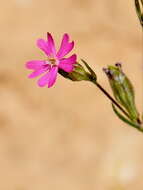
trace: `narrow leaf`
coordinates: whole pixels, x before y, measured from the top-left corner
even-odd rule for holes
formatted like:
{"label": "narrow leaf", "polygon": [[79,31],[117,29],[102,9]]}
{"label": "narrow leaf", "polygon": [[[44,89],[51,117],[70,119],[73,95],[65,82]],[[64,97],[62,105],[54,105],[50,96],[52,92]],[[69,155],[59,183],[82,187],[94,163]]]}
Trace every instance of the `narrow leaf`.
{"label": "narrow leaf", "polygon": [[135,123],[131,121],[126,118],[121,114],[120,114],[114,105],[112,103],[112,107],[115,114],[123,121],[133,127],[141,131],[143,131],[143,130],[140,125],[138,125]]}
{"label": "narrow leaf", "polygon": [[[139,19],[142,26],[143,28],[143,11],[142,13],[143,5],[143,0],[139,1],[141,0],[135,0],[135,5],[137,14]],[[141,8],[141,6],[142,6],[142,7]]]}

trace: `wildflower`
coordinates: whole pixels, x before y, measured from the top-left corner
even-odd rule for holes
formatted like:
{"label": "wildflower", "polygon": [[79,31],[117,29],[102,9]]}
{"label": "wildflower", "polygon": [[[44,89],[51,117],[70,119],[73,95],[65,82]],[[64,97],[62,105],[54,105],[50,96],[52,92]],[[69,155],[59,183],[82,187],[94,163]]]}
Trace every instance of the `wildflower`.
{"label": "wildflower", "polygon": [[26,63],[26,67],[29,69],[35,70],[29,76],[29,78],[34,78],[44,73],[44,74],[38,81],[38,85],[41,87],[43,87],[47,85],[48,87],[49,88],[53,86],[56,80],[58,71],[60,69],[68,73],[72,72],[74,68],[74,64],[76,63],[76,54],[74,54],[68,58],[63,58],[73,49],[74,45],[74,42],[69,42],[69,35],[64,33],[60,48],[58,52],[56,52],[55,44],[51,34],[49,33],[47,33],[47,41],[46,41],[43,39],[38,39],[37,42],[37,46],[47,55],[47,59],[45,60],[35,60],[29,61]]}

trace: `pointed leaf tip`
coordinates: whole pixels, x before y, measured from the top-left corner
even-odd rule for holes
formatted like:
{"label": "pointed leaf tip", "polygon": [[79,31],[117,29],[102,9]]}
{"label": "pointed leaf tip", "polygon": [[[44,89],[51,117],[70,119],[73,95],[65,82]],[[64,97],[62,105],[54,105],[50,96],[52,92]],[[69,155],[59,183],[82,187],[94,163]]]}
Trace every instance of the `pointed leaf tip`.
{"label": "pointed leaf tip", "polygon": [[98,79],[97,78],[97,76],[93,70],[88,64],[85,60],[81,59],[81,60],[84,64],[90,73],[94,80]]}

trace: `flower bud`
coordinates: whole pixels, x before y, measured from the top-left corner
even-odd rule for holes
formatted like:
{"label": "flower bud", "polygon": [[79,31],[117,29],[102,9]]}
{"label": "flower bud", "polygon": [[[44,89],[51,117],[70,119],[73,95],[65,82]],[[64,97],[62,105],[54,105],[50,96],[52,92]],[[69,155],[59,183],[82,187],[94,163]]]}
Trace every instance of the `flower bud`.
{"label": "flower bud", "polygon": [[105,68],[103,69],[105,73],[106,73],[109,80],[110,85],[112,89],[114,96],[118,103],[122,105],[126,110],[128,112],[131,119],[131,120],[139,122],[139,115],[135,105],[135,98],[133,86],[129,79],[128,78],[123,72],[120,63],[116,63],[115,66],[108,66],[108,68]]}

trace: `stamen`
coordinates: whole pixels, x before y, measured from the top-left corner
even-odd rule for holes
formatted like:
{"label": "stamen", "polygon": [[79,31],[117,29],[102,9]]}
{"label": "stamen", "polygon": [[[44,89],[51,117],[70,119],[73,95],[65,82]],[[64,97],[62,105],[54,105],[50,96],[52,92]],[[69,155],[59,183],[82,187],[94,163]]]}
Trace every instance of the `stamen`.
{"label": "stamen", "polygon": [[56,65],[56,59],[54,58],[49,58],[48,60],[52,65]]}

